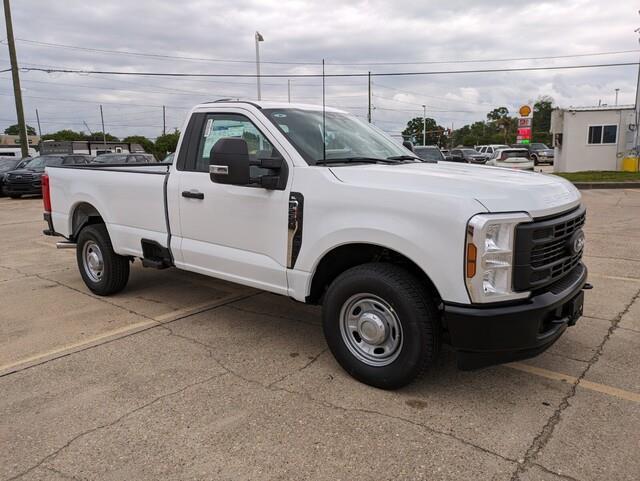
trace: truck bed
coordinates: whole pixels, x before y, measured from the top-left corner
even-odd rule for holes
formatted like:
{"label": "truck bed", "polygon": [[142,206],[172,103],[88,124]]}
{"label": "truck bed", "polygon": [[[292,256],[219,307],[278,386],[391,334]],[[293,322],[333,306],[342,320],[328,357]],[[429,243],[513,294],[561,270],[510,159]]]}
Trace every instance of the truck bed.
{"label": "truck bed", "polygon": [[158,242],[162,247],[168,247],[168,218],[165,208],[165,186],[170,164],[93,164],[74,166],[47,167],[46,171],[49,177],[50,191],[52,208],[51,217],[56,232],[68,238],[73,234],[73,214],[81,204],[88,204],[97,210],[104,220],[109,231],[114,249],[120,255],[142,256],[141,238]]}

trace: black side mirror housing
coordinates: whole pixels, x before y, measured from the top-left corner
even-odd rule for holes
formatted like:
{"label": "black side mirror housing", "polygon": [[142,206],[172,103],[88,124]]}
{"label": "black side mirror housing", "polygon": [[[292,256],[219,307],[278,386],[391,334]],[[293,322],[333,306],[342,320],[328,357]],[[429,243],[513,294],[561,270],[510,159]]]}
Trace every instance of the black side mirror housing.
{"label": "black side mirror housing", "polygon": [[247,142],[243,139],[239,138],[222,138],[215,143],[210,152],[209,170],[211,181],[217,183],[239,185],[246,185],[250,183],[250,161]]}
{"label": "black side mirror housing", "polygon": [[404,140],[402,144],[404,147],[413,152],[414,151],[414,147],[412,142],[407,140]]}
{"label": "black side mirror housing", "polygon": [[[288,170],[285,160],[281,156],[261,159],[254,161],[250,159],[247,142],[242,138],[233,138],[225,138],[218,140],[211,149],[209,165],[209,170],[211,181],[216,183],[236,185],[256,185],[271,190],[285,190]],[[251,165],[269,170],[269,174],[251,178]]]}

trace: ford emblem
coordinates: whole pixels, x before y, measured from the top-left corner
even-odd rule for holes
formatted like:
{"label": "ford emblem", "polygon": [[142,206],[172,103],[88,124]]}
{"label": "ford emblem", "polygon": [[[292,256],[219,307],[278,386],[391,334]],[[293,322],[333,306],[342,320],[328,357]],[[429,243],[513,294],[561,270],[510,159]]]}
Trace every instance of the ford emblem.
{"label": "ford emblem", "polygon": [[573,255],[580,253],[584,248],[585,241],[585,237],[583,231],[579,230],[574,233],[569,240],[569,247]]}

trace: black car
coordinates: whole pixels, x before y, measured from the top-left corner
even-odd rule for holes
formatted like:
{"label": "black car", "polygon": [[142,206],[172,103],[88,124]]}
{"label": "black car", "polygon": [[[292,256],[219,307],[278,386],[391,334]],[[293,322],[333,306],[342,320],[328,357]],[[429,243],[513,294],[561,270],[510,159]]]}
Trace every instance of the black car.
{"label": "black car", "polygon": [[445,158],[440,150],[438,146],[414,146],[413,152],[424,161],[431,162],[444,161]]}
{"label": "black car", "polygon": [[483,154],[481,154],[474,149],[468,148],[460,148],[458,149],[451,149],[451,155],[452,161],[457,162],[463,162],[475,164],[484,164],[489,159]]}
{"label": "black car", "polygon": [[68,165],[87,164],[92,160],[92,156],[77,154],[70,154],[68,155],[45,155],[33,158],[21,168],[7,172],[4,177],[4,190],[7,195],[13,198],[18,198],[23,195],[32,194],[41,194],[41,178],[47,166],[60,165]]}
{"label": "black car", "polygon": [[94,160],[94,163],[121,164],[128,164],[151,163],[156,161],[153,155],[144,153],[108,153],[97,156]]}
{"label": "black car", "polygon": [[545,163],[547,163],[552,166],[554,162],[554,149],[550,148],[544,143],[532,143],[530,144],[518,144],[513,147],[526,148],[529,152],[531,159],[534,161],[534,165]]}
{"label": "black car", "polygon": [[[2,157],[0,160],[0,196],[4,196],[4,189],[3,185],[5,176],[8,172],[22,167],[23,160],[18,158],[12,157]],[[31,160],[29,157],[25,160]]]}

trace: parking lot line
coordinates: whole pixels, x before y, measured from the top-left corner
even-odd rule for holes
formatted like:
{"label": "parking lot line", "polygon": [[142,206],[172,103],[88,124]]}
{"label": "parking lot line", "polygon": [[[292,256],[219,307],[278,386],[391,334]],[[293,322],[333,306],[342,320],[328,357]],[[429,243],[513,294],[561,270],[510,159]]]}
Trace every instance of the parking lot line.
{"label": "parking lot line", "polygon": [[0,366],[0,377],[19,371],[96,346],[101,344],[137,333],[153,327],[168,323],[210,310],[231,303],[256,295],[256,292],[244,293],[223,298],[216,301],[195,305],[177,310],[143,321],[116,329],[84,340],[69,344],[10,363]]}
{"label": "parking lot line", "polygon": [[589,381],[565,374],[537,367],[522,363],[517,362],[507,364],[504,366],[517,370],[542,377],[572,384],[577,382],[580,387],[590,390],[602,393],[622,399],[638,403],[640,403],[640,394],[602,384]]}

